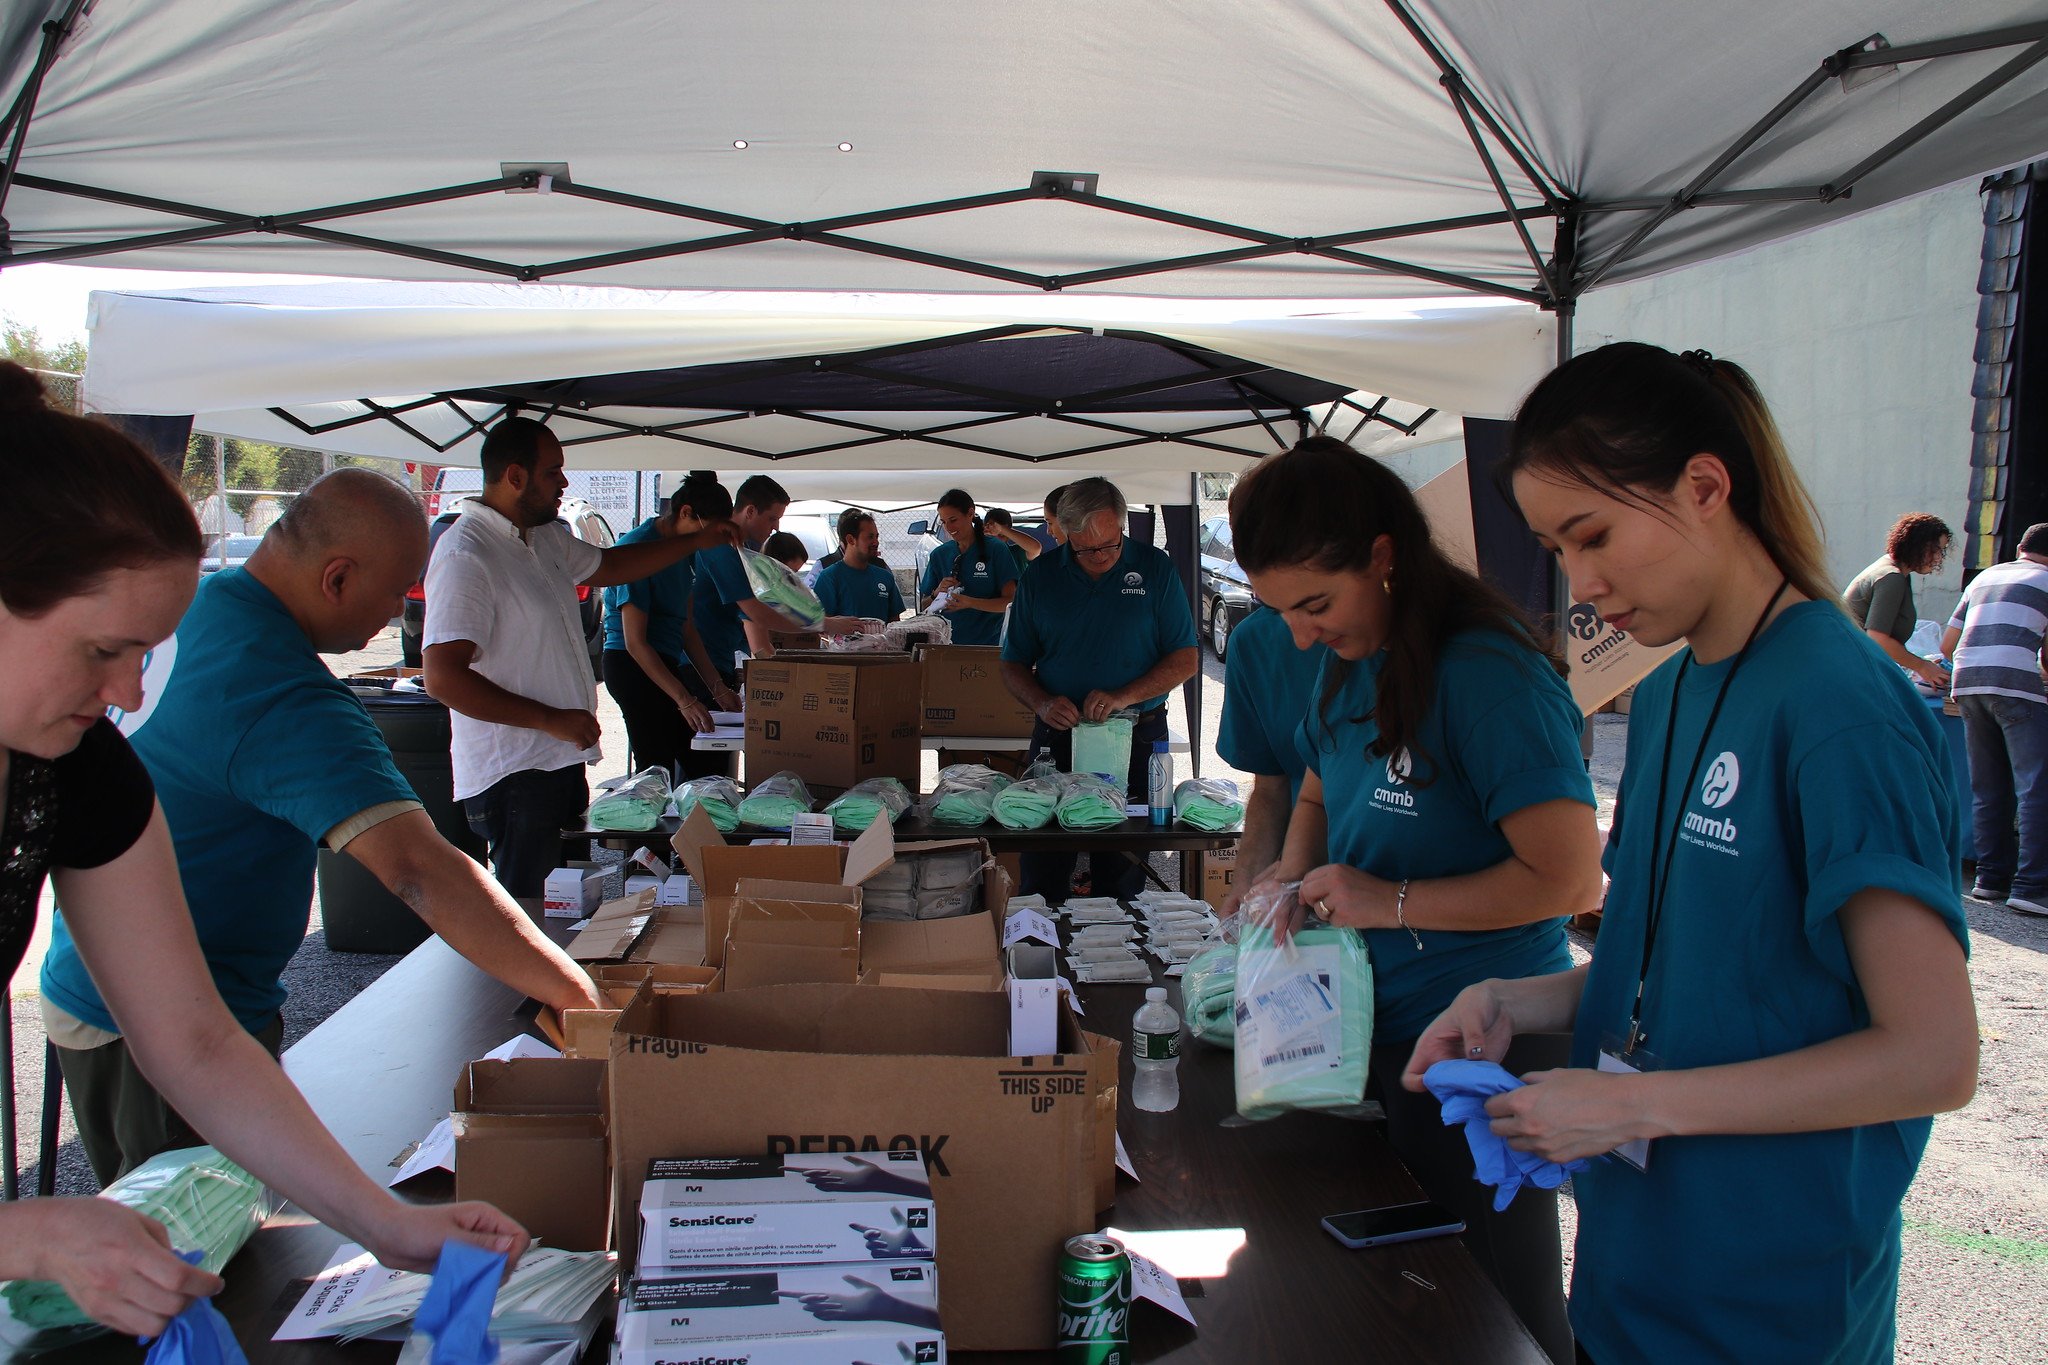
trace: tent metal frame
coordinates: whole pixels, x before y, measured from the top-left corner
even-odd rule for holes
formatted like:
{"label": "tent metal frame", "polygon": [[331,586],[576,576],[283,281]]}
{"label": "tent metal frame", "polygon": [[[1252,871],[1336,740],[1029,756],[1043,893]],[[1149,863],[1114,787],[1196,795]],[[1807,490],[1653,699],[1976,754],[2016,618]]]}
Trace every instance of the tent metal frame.
{"label": "tent metal frame", "polygon": [[[986,403],[987,412],[908,430],[795,407],[775,406],[719,411],[673,420],[637,422],[585,410],[588,405],[565,401],[554,382],[489,386],[485,390],[435,393],[397,405],[361,397],[362,412],[322,422],[308,421],[282,406],[267,410],[310,438],[380,420],[395,427],[437,454],[444,454],[503,416],[523,412],[570,419],[599,430],[559,436],[565,448],[633,437],[652,437],[763,461],[793,460],[902,440],[1026,464],[1058,462],[1146,444],[1170,443],[1204,449],[1251,462],[1260,453],[1206,438],[1262,427],[1277,451],[1291,444],[1274,423],[1292,422],[1298,437],[1325,429],[1340,408],[1359,415],[1352,436],[1375,422],[1411,435],[1437,411],[1431,407],[1407,423],[1387,413],[1385,396],[1369,406],[1347,395],[1332,401],[1318,422],[1306,408],[1265,391],[1257,380],[1269,367],[1191,348],[1152,334],[1124,329],[1102,329],[1103,336],[1162,345],[1201,367],[1200,371],[1053,399],[937,378],[877,370],[874,364],[891,357],[1046,332],[1089,333],[1092,329],[1074,326],[1018,324],[849,352],[796,356],[742,366],[719,366],[717,375],[665,386],[656,407],[673,408],[692,390],[826,371],[941,392]],[[1150,428],[1083,411],[1091,406],[1227,379],[1246,416],[1181,430]],[[784,450],[762,450],[697,434],[700,430],[766,416],[791,417],[855,435]],[[1059,423],[1081,434],[1104,433],[1115,439],[1089,440],[1058,451],[1032,455],[955,437],[958,433],[1035,420]],[[462,421],[463,430],[448,440],[436,440],[406,418],[432,408],[448,408]]]}
{"label": "tent metal frame", "polygon": [[[45,22],[39,55],[0,126],[8,150],[0,168],[0,271],[11,265],[72,261],[220,238],[281,235],[527,282],[774,241],[803,242],[1049,292],[1284,256],[1311,256],[1377,276],[1393,276],[1535,304],[1560,315],[1560,356],[1569,355],[1572,307],[1675,215],[1696,208],[1847,199],[1867,175],[2048,57],[2048,21],[1895,46],[1876,35],[1824,57],[1798,85],[1677,191],[1598,201],[1577,198],[1515,138],[1403,0],[1384,1],[1431,63],[1502,205],[1499,211],[1304,237],[1101,195],[1094,174],[1038,171],[1026,187],[798,222],[777,221],[572,181],[536,168],[504,165],[499,176],[397,195],[254,215],[22,173],[19,165],[42,85],[85,9],[85,0],[69,0],[62,14]],[[2007,48],[2020,52],[1828,182],[1813,185],[1736,187],[1720,183],[1733,164],[1831,80],[1855,73]],[[523,263],[455,252],[324,226],[408,207],[537,189],[730,230],[579,257]],[[1026,272],[956,255],[912,249],[852,234],[853,230],[1034,200],[1055,200],[1204,233],[1241,245],[1061,275]],[[14,252],[3,211],[13,186],[193,220],[193,226],[29,252]],[[1435,269],[1358,247],[1510,225],[1530,259],[1527,282],[1513,283]],[[1643,215],[1636,227],[1596,262],[1578,258],[1580,227],[1593,216]],[[1512,165],[1538,203],[1521,203],[1502,168],[1502,157]],[[1531,221],[1553,221],[1553,245],[1547,258],[1530,229]]]}

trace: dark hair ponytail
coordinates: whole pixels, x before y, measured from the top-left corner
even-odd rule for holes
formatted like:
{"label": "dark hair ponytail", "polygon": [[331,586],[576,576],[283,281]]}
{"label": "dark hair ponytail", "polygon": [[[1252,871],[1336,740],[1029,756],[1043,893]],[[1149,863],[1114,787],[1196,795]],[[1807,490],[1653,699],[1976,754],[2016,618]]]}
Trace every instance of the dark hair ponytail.
{"label": "dark hair ponytail", "polygon": [[1557,474],[1581,485],[1650,508],[1675,487],[1691,459],[1704,452],[1720,459],[1730,479],[1729,505],[1792,586],[1810,600],[1839,601],[1829,578],[1817,513],[1786,452],[1783,440],[1754,381],[1740,366],[1698,350],[1679,355],[1645,343],[1620,341],[1577,356],[1552,371],[1524,400],[1510,434],[1508,455],[1496,469],[1496,479],[1512,503],[1512,477],[1525,469]]}
{"label": "dark hair ponytail", "polygon": [[[1435,542],[1423,510],[1408,486],[1387,467],[1334,438],[1318,436],[1265,460],[1238,481],[1229,498],[1233,553],[1247,572],[1303,565],[1321,573],[1364,572],[1371,564],[1375,540],[1385,534],[1392,543],[1389,634],[1373,713],[1350,719],[1376,721],[1379,734],[1367,752],[1384,757],[1406,750],[1415,760],[1413,780],[1421,786],[1433,778],[1434,760],[1416,744],[1422,723],[1435,697],[1439,661],[1451,637],[1478,628],[1501,634],[1503,648],[1535,646],[1561,674],[1563,668],[1512,604],[1496,590],[1449,560]],[[1313,719],[1328,730],[1326,710],[1355,665],[1333,656]]]}
{"label": "dark hair ponytail", "polygon": [[124,433],[109,424],[52,409],[37,375],[14,362],[0,362],[0,479],[9,491],[0,508],[0,603],[17,617],[40,617],[67,599],[93,592],[107,575],[119,569],[142,569],[165,561],[188,560],[196,569],[205,541],[186,498],[167,470]]}
{"label": "dark hair ponytail", "polygon": [[678,509],[686,507],[700,520],[713,521],[729,519],[733,515],[734,503],[732,496],[714,475],[703,471],[695,471],[688,475],[670,499],[670,515],[672,519]]}

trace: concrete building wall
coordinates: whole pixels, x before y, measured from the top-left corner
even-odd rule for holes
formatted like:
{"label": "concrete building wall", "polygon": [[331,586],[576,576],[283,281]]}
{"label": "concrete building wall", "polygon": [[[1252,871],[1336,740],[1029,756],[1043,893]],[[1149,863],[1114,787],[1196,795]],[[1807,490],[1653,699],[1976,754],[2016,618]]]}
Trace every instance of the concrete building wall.
{"label": "concrete building wall", "polygon": [[[1818,504],[1838,587],[1882,553],[1885,532],[1901,513],[1927,510],[1960,527],[1966,510],[1977,276],[1982,233],[1981,204],[1975,180],[1876,210],[1810,234],[1656,278],[1595,291],[1580,304],[1575,341],[1581,351],[1614,340],[1644,340],[1678,350],[1702,348],[1742,364],[1756,377],[1782,428],[1795,463]],[[1916,581],[1921,617],[1944,620],[1960,589],[1960,554],[1953,554],[1940,575]]]}

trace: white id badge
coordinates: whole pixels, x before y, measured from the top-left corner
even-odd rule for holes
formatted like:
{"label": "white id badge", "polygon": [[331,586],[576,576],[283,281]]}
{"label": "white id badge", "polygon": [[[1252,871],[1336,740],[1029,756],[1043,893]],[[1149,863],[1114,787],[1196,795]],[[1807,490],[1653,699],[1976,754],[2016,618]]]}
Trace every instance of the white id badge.
{"label": "white id badge", "polygon": [[[1660,1069],[1661,1063],[1654,1055],[1639,1047],[1625,1059],[1621,1040],[1609,1036],[1598,1055],[1596,1071],[1613,1074],[1633,1074]],[[1651,1140],[1637,1139],[1617,1147],[1612,1153],[1639,1171],[1647,1172],[1650,1156]]]}

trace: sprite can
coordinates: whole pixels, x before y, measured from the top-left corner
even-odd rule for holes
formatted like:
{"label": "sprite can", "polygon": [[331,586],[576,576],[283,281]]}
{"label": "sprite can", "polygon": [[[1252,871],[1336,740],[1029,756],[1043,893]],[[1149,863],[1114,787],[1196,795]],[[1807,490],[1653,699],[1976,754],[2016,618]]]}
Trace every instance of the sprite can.
{"label": "sprite can", "polygon": [[1070,1238],[1064,1245],[1058,1264],[1059,1305],[1056,1357],[1060,1365],[1127,1365],[1131,1359],[1128,1324],[1132,1293],[1130,1260],[1121,1243],[1110,1237],[1088,1234]]}

